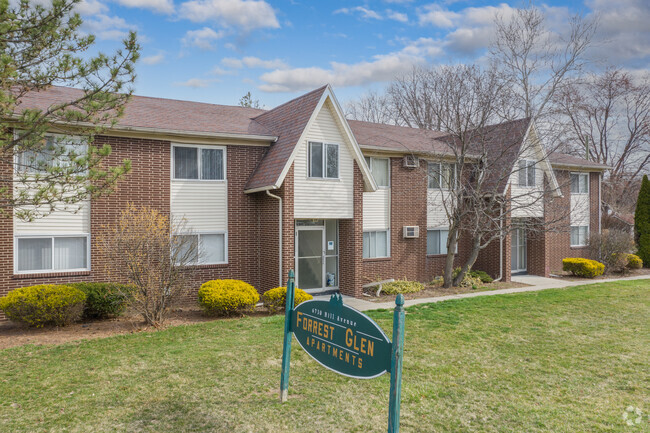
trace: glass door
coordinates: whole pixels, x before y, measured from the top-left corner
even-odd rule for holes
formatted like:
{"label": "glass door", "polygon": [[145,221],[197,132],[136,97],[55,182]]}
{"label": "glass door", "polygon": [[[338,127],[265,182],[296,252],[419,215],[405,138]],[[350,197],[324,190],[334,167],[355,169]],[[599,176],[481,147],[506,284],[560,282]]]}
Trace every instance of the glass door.
{"label": "glass door", "polygon": [[526,230],[523,228],[517,228],[512,232],[511,247],[511,268],[512,272],[523,272],[527,270],[527,251]]}
{"label": "glass door", "polygon": [[296,225],[296,275],[297,287],[302,289],[315,291],[334,288],[338,287],[338,220],[297,220]]}

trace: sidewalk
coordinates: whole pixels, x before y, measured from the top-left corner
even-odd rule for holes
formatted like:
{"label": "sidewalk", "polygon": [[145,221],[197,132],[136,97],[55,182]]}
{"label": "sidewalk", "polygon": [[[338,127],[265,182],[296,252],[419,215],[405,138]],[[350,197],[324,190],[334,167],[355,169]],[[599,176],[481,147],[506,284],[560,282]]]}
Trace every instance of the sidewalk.
{"label": "sidewalk", "polygon": [[[623,278],[577,281],[568,281],[531,275],[512,276],[512,281],[529,285],[524,287],[477,292],[443,296],[414,299],[405,301],[405,307],[413,306],[418,304],[439,302],[454,299],[473,298],[473,297],[538,291],[542,290],[575,286],[631,280],[650,279],[649,275],[643,275]],[[378,309],[391,309],[395,306],[394,302],[373,302],[344,295],[344,303],[360,311],[364,311]],[[329,300],[330,295],[317,296],[313,299]]]}

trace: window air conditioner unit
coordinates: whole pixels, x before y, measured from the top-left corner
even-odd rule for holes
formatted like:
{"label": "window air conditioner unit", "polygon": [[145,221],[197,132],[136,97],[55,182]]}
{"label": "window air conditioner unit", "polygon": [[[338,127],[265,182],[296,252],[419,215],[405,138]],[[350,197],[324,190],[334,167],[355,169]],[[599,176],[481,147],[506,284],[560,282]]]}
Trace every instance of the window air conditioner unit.
{"label": "window air conditioner unit", "polygon": [[419,167],[419,159],[417,156],[411,155],[406,155],[403,160],[403,163],[404,167],[411,168],[415,168]]}
{"label": "window air conditioner unit", "polygon": [[419,236],[419,226],[404,226],[403,229],[403,237],[406,238],[418,238]]}

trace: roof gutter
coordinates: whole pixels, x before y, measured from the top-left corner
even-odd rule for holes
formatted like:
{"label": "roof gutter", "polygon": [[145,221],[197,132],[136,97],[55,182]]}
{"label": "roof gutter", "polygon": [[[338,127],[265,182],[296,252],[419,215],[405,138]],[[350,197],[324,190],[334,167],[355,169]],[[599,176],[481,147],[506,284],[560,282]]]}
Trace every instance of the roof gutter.
{"label": "roof gutter", "polygon": [[611,169],[614,167],[602,165],[598,166],[590,166],[577,164],[563,163],[555,163],[551,162],[551,166],[554,168],[558,168],[560,169],[564,168],[573,169],[582,169],[590,171],[606,171]]}
{"label": "roof gutter", "polygon": [[274,185],[269,185],[250,189],[246,189],[245,188],[244,193],[249,194],[259,192],[274,190],[280,188],[280,185],[278,185],[272,184]]}

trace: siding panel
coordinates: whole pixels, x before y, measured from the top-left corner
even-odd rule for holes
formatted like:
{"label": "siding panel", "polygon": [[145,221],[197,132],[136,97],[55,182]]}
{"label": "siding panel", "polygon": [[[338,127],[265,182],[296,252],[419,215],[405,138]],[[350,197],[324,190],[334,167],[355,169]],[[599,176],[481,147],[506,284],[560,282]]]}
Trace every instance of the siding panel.
{"label": "siding panel", "polygon": [[590,211],[589,194],[571,194],[571,205],[570,218],[571,226],[590,226]]}
{"label": "siding panel", "polygon": [[[342,132],[342,125],[335,119],[333,107],[328,99],[321,109],[310,128],[305,135],[305,140],[300,144],[294,164],[294,174],[295,178],[294,191],[294,218],[323,218],[328,219],[353,218],[353,190],[354,160],[350,149],[352,145]],[[339,144],[339,174],[340,180],[308,179],[308,141]]]}
{"label": "siding panel", "polygon": [[363,192],[363,231],[378,230],[382,230],[390,228],[390,189],[386,188],[387,189],[379,189],[374,192]]}
{"label": "siding panel", "polygon": [[198,232],[213,231],[227,231],[228,224],[227,217],[227,182],[215,182],[183,181],[173,180],[171,184],[171,213],[174,218],[184,217],[188,228]]}
{"label": "siding panel", "polygon": [[445,206],[452,206],[452,195],[448,192],[437,189],[427,189],[427,227],[430,228],[449,227],[449,223]]}
{"label": "siding panel", "polygon": [[57,210],[43,218],[39,218],[31,222],[26,222],[14,217],[14,234],[41,234],[46,235],[80,233],[90,233],[90,202],[72,206],[68,206],[67,210]]}

